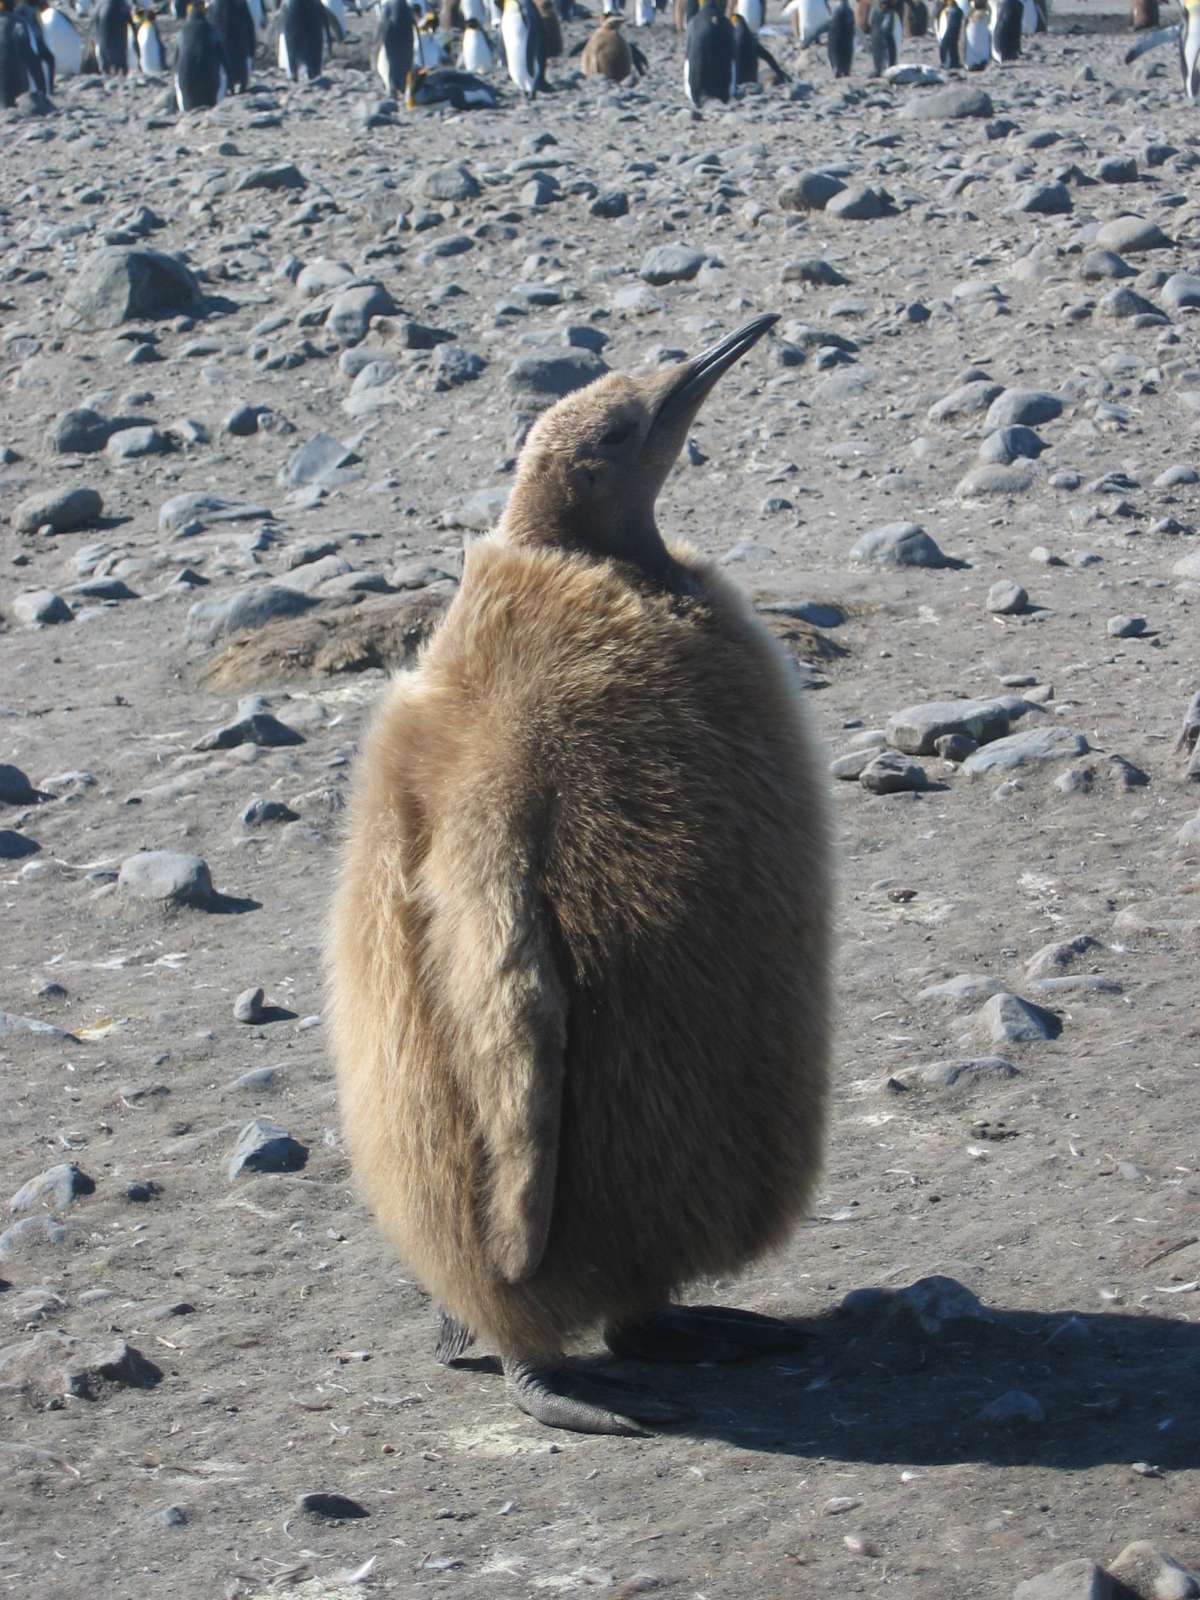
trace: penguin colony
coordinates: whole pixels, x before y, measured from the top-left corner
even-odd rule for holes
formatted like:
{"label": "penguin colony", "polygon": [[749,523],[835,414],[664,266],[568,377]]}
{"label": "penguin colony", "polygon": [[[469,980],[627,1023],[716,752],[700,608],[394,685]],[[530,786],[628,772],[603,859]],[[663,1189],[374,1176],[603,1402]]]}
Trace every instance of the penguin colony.
{"label": "penguin colony", "polygon": [[333,1037],[345,1129],[358,1176],[385,1232],[446,1312],[442,1356],[454,1358],[477,1336],[499,1349],[513,1401],[542,1422],[589,1432],[632,1432],[662,1408],[564,1365],[564,1340],[602,1325],[611,1348],[631,1357],[713,1360],[789,1347],[794,1331],[750,1314],[669,1308],[672,1293],[700,1275],[734,1270],[787,1239],[811,1198],[822,1147],[830,1022],[830,872],[824,772],[789,661],[732,584],[683,546],[667,547],[656,528],[655,501],[713,385],[778,319],[766,315],[685,364],[636,382],[614,373],[557,404],[530,431],[499,529],[469,547],[458,597],[415,671],[395,681],[362,753],[332,931]]}

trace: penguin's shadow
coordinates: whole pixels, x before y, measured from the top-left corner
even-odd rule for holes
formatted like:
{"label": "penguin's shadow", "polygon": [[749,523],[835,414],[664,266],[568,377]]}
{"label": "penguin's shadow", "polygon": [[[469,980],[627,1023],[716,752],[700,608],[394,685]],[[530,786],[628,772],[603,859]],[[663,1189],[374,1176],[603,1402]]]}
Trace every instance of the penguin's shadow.
{"label": "penguin's shadow", "polygon": [[[688,1418],[669,1431],[680,1436],[721,1440],[745,1450],[895,1465],[933,1465],[975,1460],[1005,1466],[1036,1464],[1068,1469],[1137,1462],[1172,1471],[1200,1466],[1200,1325],[1164,1316],[1077,1312],[1043,1313],[989,1309],[985,1319],[955,1319],[932,1333],[889,1317],[860,1319],[835,1312],[794,1325],[808,1335],[797,1355],[698,1369],[620,1365],[614,1370],[689,1408]],[[1028,1398],[1007,1402],[1017,1418],[1006,1423],[980,1414],[1015,1393]]]}

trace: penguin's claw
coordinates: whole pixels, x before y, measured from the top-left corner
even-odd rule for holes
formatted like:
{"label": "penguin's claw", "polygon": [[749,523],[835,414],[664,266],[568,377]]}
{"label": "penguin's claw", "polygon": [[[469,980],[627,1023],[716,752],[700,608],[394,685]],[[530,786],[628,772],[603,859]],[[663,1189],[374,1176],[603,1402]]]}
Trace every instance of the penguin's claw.
{"label": "penguin's claw", "polygon": [[718,1306],[670,1306],[629,1327],[605,1329],[605,1342],[615,1355],[628,1360],[681,1363],[726,1362],[797,1351],[808,1339],[806,1331],[794,1324],[754,1312]]}
{"label": "penguin's claw", "polygon": [[574,1432],[644,1437],[650,1430],[642,1423],[661,1424],[679,1421],[684,1414],[679,1408],[611,1378],[575,1370],[566,1364],[546,1365],[506,1360],[504,1366],[507,1393],[512,1403],[528,1415],[547,1426]]}
{"label": "penguin's claw", "polygon": [[443,1311],[440,1315],[439,1335],[435,1349],[435,1358],[439,1363],[449,1366],[459,1360],[474,1343],[474,1335],[447,1312]]}

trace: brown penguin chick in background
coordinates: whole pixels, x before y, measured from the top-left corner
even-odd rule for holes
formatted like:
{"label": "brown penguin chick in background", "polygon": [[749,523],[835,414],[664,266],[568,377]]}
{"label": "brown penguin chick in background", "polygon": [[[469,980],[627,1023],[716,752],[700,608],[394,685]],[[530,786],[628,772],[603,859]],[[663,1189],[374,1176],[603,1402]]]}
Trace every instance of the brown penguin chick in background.
{"label": "brown penguin chick in background", "polygon": [[870,14],[873,0],[855,0],[855,9],[856,25],[859,32],[870,37]]}
{"label": "brown penguin chick in background", "polygon": [[619,83],[629,77],[635,64],[639,73],[644,76],[648,70],[648,62],[638,47],[629,43],[621,32],[621,18],[607,17],[589,38],[582,53],[582,72],[589,77],[602,76]]}
{"label": "brown penguin chick in background", "polygon": [[671,1294],[701,1276],[733,1272],[786,1241],[810,1204],[824,1141],[830,1027],[831,847],[823,750],[811,730],[795,668],[733,583],[709,562],[660,538],[654,504],[708,392],[778,318],[763,315],[689,362],[637,381],[613,373],[557,404],[530,431],[499,529],[469,545],[457,598],[413,670],[394,679],[368,737],[353,782],[348,843],[331,926],[332,1030],[345,1132],[358,1179],[389,1240],[445,1311],[440,1356],[452,1360],[478,1335],[498,1347],[513,1402],[543,1422],[584,1431],[638,1433],[638,1422],[679,1416],[650,1395],[563,1360],[564,1341],[601,1324],[610,1348],[627,1358],[716,1360],[797,1347],[797,1327],[729,1308],[670,1307]]}
{"label": "brown penguin chick in background", "polygon": [[902,17],[903,35],[910,38],[926,36],[929,26],[929,10],[926,0],[904,0]]}
{"label": "brown penguin chick in background", "polygon": [[438,21],[438,26],[441,31],[447,34],[462,30],[464,24],[464,20],[459,0],[441,0],[441,4]]}
{"label": "brown penguin chick in background", "polygon": [[1158,0],[1131,0],[1131,26],[1136,31],[1156,29],[1160,26],[1160,16]]}

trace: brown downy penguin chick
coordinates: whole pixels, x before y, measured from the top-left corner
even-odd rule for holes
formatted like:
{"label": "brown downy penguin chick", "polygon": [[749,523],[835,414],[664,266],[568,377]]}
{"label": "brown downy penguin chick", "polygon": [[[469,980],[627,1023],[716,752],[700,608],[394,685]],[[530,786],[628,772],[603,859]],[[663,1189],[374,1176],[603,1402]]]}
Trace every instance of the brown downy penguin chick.
{"label": "brown downy penguin chick", "polygon": [[797,1347],[796,1328],[734,1309],[668,1307],[671,1293],[699,1276],[732,1272],[788,1239],[812,1196],[823,1144],[830,1028],[831,851],[823,752],[811,731],[794,667],[732,582],[708,561],[659,537],[654,506],[702,403],[719,378],[778,320],[764,315],[683,365],[636,381],[613,373],[557,404],[530,431],[498,530],[468,546],[457,598],[414,669],[395,678],[365,744],[353,787],[348,844],[331,925],[332,1029],[345,1131],[357,1175],[387,1237],[447,1312],[439,1354],[451,1360],[478,1335],[499,1347],[512,1400],[542,1422],[586,1432],[639,1432],[636,1420],[678,1416],[646,1394],[563,1363],[564,1340],[601,1323],[611,1348],[630,1358],[713,1360]]}
{"label": "brown downy penguin chick", "polygon": [[643,77],[649,68],[645,58],[636,46],[631,46],[621,31],[621,18],[613,16],[606,17],[587,41],[582,54],[582,71],[587,77],[603,76],[619,84],[629,77],[635,64]]}
{"label": "brown downy penguin chick", "polygon": [[870,37],[870,14],[873,0],[855,0],[855,10],[856,24],[859,32]]}

